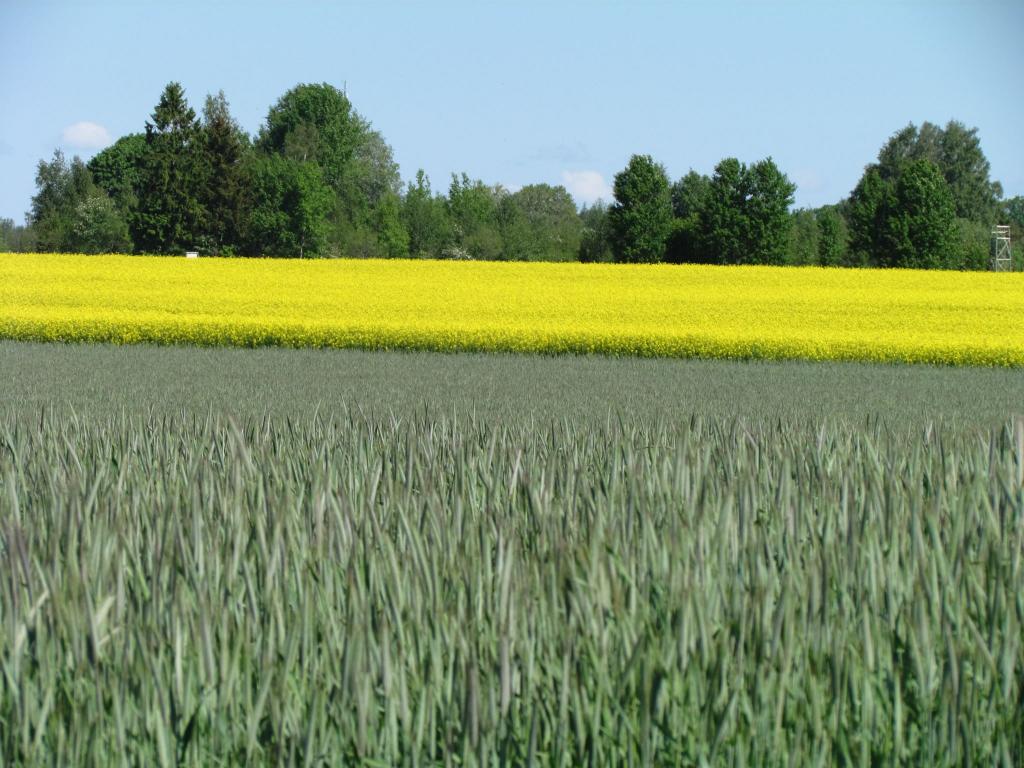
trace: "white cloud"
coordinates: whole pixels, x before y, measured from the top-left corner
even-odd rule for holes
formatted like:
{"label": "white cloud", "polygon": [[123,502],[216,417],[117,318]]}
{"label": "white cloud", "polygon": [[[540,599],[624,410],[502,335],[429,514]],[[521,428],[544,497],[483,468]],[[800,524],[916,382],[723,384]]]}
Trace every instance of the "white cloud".
{"label": "white cloud", "polygon": [[66,127],[63,132],[63,143],[71,147],[81,149],[101,149],[111,144],[111,138],[109,132],[104,126],[88,121],[82,121]]}
{"label": "white cloud", "polygon": [[578,202],[592,204],[600,198],[610,202],[612,195],[612,189],[599,172],[588,170],[582,171],[562,171],[562,180],[565,187]]}

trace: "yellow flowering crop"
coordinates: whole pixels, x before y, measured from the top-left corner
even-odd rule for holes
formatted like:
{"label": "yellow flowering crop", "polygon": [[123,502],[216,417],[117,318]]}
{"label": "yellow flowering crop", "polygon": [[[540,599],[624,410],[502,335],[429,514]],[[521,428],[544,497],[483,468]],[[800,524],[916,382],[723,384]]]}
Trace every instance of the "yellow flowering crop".
{"label": "yellow flowering crop", "polygon": [[209,345],[258,345],[596,353],[646,356],[894,361],[1007,366],[1024,366],[1024,274],[801,268],[354,260],[187,259],[160,257],[0,254],[0,337],[29,340],[179,343]]}

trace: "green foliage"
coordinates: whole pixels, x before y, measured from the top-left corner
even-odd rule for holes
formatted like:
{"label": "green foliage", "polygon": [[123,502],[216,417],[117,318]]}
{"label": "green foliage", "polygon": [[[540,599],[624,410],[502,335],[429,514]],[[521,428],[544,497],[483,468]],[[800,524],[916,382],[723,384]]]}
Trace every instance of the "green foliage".
{"label": "green foliage", "polygon": [[108,193],[126,219],[130,219],[136,211],[147,145],[145,134],[137,133],[124,136],[89,160],[87,166],[96,185]]}
{"label": "green foliage", "polygon": [[256,155],[246,167],[254,203],[249,216],[247,231],[247,252],[272,256],[295,256],[299,257],[320,255],[327,239],[327,217],[334,203],[334,196],[316,164],[299,162],[279,155]]}
{"label": "green foliage", "polygon": [[122,253],[129,252],[132,246],[127,224],[123,216],[109,196],[100,190],[96,190],[77,204],[71,229],[73,251],[85,253]]}
{"label": "green foliage", "polygon": [[443,196],[433,194],[429,179],[423,170],[418,170],[415,181],[409,184],[404,197],[401,213],[402,221],[409,238],[408,251],[414,258],[439,258],[445,247],[453,241],[453,233],[447,203]]}
{"label": "green foliage", "polygon": [[612,247],[616,261],[631,263],[650,263],[664,261],[667,243],[672,231],[672,202],[668,178],[664,168],[647,155],[633,155],[625,169],[616,175],[614,182],[614,202],[608,212]]}
{"label": "green foliage", "polygon": [[41,252],[122,252],[131,247],[124,218],[105,192],[94,184],[90,172],[80,158],[74,157],[69,164],[58,149],[50,162],[39,161],[36,180],[37,189],[28,218],[33,231],[33,246]]}
{"label": "green foliage", "polygon": [[734,158],[727,158],[718,164],[709,185],[704,208],[699,216],[703,251],[710,262],[725,264],[783,264],[786,255],[789,219],[788,210],[793,201],[795,187],[769,157],[748,167]]}
{"label": "green foliage", "polygon": [[479,180],[472,180],[464,173],[460,176],[453,174],[448,197],[448,208],[453,227],[455,244],[465,251],[471,258],[481,260],[497,260],[505,257],[504,247],[499,226],[498,209],[500,200],[509,193],[499,187],[489,187]]}
{"label": "green foliage", "polygon": [[849,229],[845,219],[835,206],[826,206],[816,211],[816,219],[819,231],[818,240],[818,254],[817,263],[823,266],[854,266],[849,249]]}
{"label": "green foliage", "polygon": [[347,97],[342,91],[326,83],[318,84],[300,84],[286,92],[271,108],[256,143],[259,148],[267,152],[280,154],[298,162],[312,162],[320,168],[323,180],[339,194],[343,192],[349,166],[357,149],[364,140],[367,124],[355,114]]}
{"label": "green foliage", "polygon": [[37,252],[35,233],[30,226],[18,225],[10,218],[0,218],[0,252]]}
{"label": "green foliage", "polygon": [[611,236],[608,209],[602,200],[598,200],[593,206],[584,206],[579,215],[582,228],[578,257],[581,262],[589,263],[596,262],[612,262],[614,258],[611,245]]}
{"label": "green foliage", "polygon": [[894,134],[880,150],[877,166],[884,180],[895,180],[900,176],[905,165],[915,160],[929,160],[937,166],[949,186],[957,217],[987,225],[992,224],[1002,192],[1001,184],[990,179],[990,165],[981,148],[976,128],[968,129],[962,122],[951,120],[944,129],[928,122],[923,123],[920,129],[911,124]]}
{"label": "green foliage", "polygon": [[521,224],[521,231],[524,242],[519,258],[530,260],[570,261],[576,259],[580,246],[583,225],[573,199],[564,187],[545,184],[534,184],[523,187],[508,197],[508,203],[515,212]]}
{"label": "green foliage", "polygon": [[953,225],[948,262],[945,266],[949,268],[965,270],[986,270],[990,267],[991,255],[991,228],[985,224],[961,218],[956,218]]}
{"label": "green foliage", "polygon": [[1002,202],[1000,213],[1001,223],[1008,224],[1020,230],[1024,231],[1024,196],[1016,196]]}
{"label": "green foliage", "polygon": [[851,227],[855,234],[856,247],[879,266],[917,268],[950,268],[955,212],[949,188],[937,166],[926,158],[904,162],[896,178],[884,180],[879,170],[870,169],[853,195]]}
{"label": "green foliage", "polygon": [[[1024,754],[1024,628],[1020,602],[1020,554],[1024,545],[1021,434],[1011,425],[958,432],[936,425],[910,433],[892,430],[894,390],[918,397],[931,415],[944,412],[918,392],[937,381],[940,402],[955,402],[971,383],[995,394],[1020,389],[1020,378],[928,369],[911,372],[864,366],[661,366],[622,361],[470,357],[337,355],[235,351],[159,350],[155,386],[141,387],[148,351],[75,346],[50,359],[38,381],[57,396],[46,406],[10,397],[27,366],[19,353],[0,365],[0,679],[0,760],[5,765],[108,765],[113,754],[137,765],[585,765],[1019,765]],[[748,396],[723,398],[726,410],[780,396],[793,402],[791,419],[768,413],[762,423],[706,413],[706,402],[741,380]],[[882,419],[838,424],[778,383],[780,378],[812,398],[848,403],[859,395],[885,405]],[[513,410],[503,418],[478,412],[495,388],[532,403],[556,395],[565,410],[542,419]],[[649,395],[688,403],[689,415],[652,419],[621,408],[642,380],[645,396],[631,406],[643,413]],[[336,406],[339,378],[374,408]],[[73,380],[57,375],[75,357],[104,362]],[[185,411],[141,392],[195,398]],[[89,392],[93,407],[59,405]]]}
{"label": "green foliage", "polygon": [[382,256],[390,258],[403,258],[409,256],[409,236],[402,220],[402,202],[399,195],[389,191],[377,201],[373,211],[374,223],[374,229],[378,236]]}
{"label": "green foliage", "polygon": [[810,265],[818,263],[820,246],[820,229],[814,211],[806,209],[801,209],[790,213],[789,240],[784,263],[792,265]]}
{"label": "green foliage", "polygon": [[673,184],[671,191],[673,213],[674,217],[673,228],[668,247],[667,260],[673,263],[703,263],[708,260],[705,251],[701,225],[701,216],[708,203],[711,181],[708,177],[691,170],[683,177]]}
{"label": "green foliage", "polygon": [[850,231],[851,245],[855,260],[865,263],[877,263],[881,257],[885,217],[893,208],[893,183],[884,179],[878,167],[869,165],[851,195],[848,208],[848,218]]}
{"label": "green foliage", "polygon": [[207,217],[201,196],[207,185],[207,167],[204,161],[204,144],[200,124],[193,109],[187,103],[184,91],[179,83],[171,82],[165,89],[146,127],[146,147],[140,176],[138,208],[129,222],[136,250],[152,253],[179,253],[197,246],[205,237]]}
{"label": "green foliage", "polygon": [[207,225],[204,232],[208,250],[214,253],[232,253],[240,246],[246,225],[247,191],[246,185],[245,160],[250,148],[248,138],[231,115],[225,94],[221,91],[215,96],[207,96],[203,113],[203,141],[204,185],[202,199]]}

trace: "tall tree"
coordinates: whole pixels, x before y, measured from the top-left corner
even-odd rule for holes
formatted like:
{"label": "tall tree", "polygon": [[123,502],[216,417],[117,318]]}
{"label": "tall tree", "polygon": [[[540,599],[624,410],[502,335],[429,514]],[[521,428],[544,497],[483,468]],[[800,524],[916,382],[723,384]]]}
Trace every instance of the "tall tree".
{"label": "tall tree", "polygon": [[878,166],[868,166],[851,195],[847,206],[850,235],[850,245],[855,261],[868,265],[873,265],[879,262],[882,245],[885,216],[893,209],[894,181],[884,179]]}
{"label": "tall tree", "polygon": [[790,213],[789,240],[784,263],[799,266],[817,264],[820,244],[820,230],[813,210],[805,209],[800,209]]}
{"label": "tall tree", "polygon": [[132,237],[137,249],[149,252],[166,253],[179,252],[196,246],[204,233],[205,216],[201,198],[207,183],[204,172],[201,126],[193,109],[188,106],[184,91],[179,83],[173,82],[166,86],[146,128],[147,148],[140,181],[139,207],[131,222]]}
{"label": "tall tree", "polygon": [[671,192],[674,221],[666,259],[674,263],[701,263],[708,260],[704,251],[701,227],[701,215],[707,204],[710,188],[710,181],[708,177],[691,170],[683,177],[673,184]]}
{"label": "tall tree", "polygon": [[216,96],[207,95],[203,112],[203,161],[205,166],[202,202],[205,209],[206,235],[216,253],[233,253],[240,246],[244,224],[246,196],[244,162],[249,146],[249,139],[231,115],[228,102],[222,90]]}
{"label": "tall tree", "polygon": [[107,193],[125,217],[129,220],[137,209],[138,195],[147,147],[146,136],[140,132],[121,137],[113,144],[95,155],[87,164],[95,183]]}
{"label": "tall tree", "polygon": [[648,155],[633,155],[626,168],[616,175],[613,188],[615,200],[609,211],[613,253],[617,261],[634,263],[643,262],[659,262],[664,259],[667,241],[672,229],[672,204],[668,178],[664,168]]}
{"label": "tall tree", "polygon": [[889,198],[890,208],[882,210],[879,228],[882,234],[878,255],[881,265],[916,268],[938,268],[950,266],[950,250],[954,233],[955,208],[950,190],[939,168],[931,160],[921,159],[907,163],[896,181],[893,195]]}
{"label": "tall tree", "polygon": [[37,240],[35,246],[38,250],[94,253],[128,251],[131,246],[124,217],[104,190],[96,186],[86,165],[76,156],[69,164],[58,149],[50,162],[40,161],[37,173],[37,189],[28,218]]}
{"label": "tall tree", "polygon": [[949,186],[957,217],[985,224],[991,224],[997,209],[997,203],[1002,194],[1002,186],[990,178],[990,165],[981,148],[977,128],[968,128],[962,122],[950,120],[944,129],[926,121],[919,128],[911,124],[893,134],[880,150],[876,166],[883,180],[896,181],[905,165],[916,160],[929,160],[937,166]]}
{"label": "tall tree", "polygon": [[404,197],[402,209],[402,220],[408,234],[410,255],[419,258],[439,258],[444,248],[452,243],[453,234],[446,201],[442,195],[435,195],[432,191],[429,178],[422,169],[417,172],[415,181],[409,184]]}
{"label": "tall tree", "polygon": [[86,253],[123,253],[129,251],[132,246],[127,225],[123,216],[109,196],[104,192],[97,188],[76,205],[71,229],[72,241],[72,251]]}
{"label": "tall tree", "polygon": [[520,257],[530,260],[553,260],[564,261],[573,260],[577,257],[582,231],[582,224],[572,197],[563,186],[553,186],[546,184],[526,185],[508,197],[509,204],[517,213],[525,240]]}
{"label": "tall tree", "polygon": [[302,257],[320,255],[325,245],[327,234],[327,216],[333,204],[334,196],[330,188],[323,179],[319,167],[312,163],[302,163],[276,154],[254,156],[247,165],[252,198],[252,205],[247,224],[245,250],[251,254]]}
{"label": "tall tree", "polygon": [[578,256],[579,260],[586,263],[599,262],[610,262],[614,260],[611,243],[611,237],[608,208],[600,198],[593,206],[584,206],[579,215],[582,225],[582,231]]}
{"label": "tall tree", "polygon": [[364,139],[368,126],[354,111],[348,98],[342,91],[326,83],[316,84],[300,84],[286,92],[271,108],[257,139],[257,146],[265,151],[284,155],[294,160],[314,162],[320,169],[323,180],[339,194],[343,191],[343,184],[354,154]]}
{"label": "tall tree", "polygon": [[481,260],[496,260],[504,257],[503,241],[499,227],[499,202],[508,192],[500,187],[489,187],[480,180],[472,180],[464,173],[459,176],[453,174],[448,197],[449,214],[453,225],[454,239],[458,248],[470,258]]}
{"label": "tall tree", "polygon": [[835,206],[827,206],[816,211],[816,216],[819,232],[817,262],[823,266],[852,266],[849,256],[849,235],[847,223],[841,214],[837,211]]}
{"label": "tall tree", "polygon": [[704,250],[710,260],[724,264],[783,264],[786,257],[789,217],[788,210],[793,201],[795,187],[769,157],[748,167],[734,158],[727,158],[719,163],[711,180],[704,209],[701,214],[701,235]]}

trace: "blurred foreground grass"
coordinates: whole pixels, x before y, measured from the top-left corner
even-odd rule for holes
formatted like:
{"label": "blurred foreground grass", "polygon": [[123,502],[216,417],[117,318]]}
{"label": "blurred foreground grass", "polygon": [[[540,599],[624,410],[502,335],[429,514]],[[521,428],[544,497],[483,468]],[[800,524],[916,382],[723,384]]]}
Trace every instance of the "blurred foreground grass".
{"label": "blurred foreground grass", "polygon": [[1024,754],[1024,436],[1007,416],[1022,384],[1004,371],[310,352],[38,346],[0,345],[0,760],[4,765],[776,765],[837,764],[1020,765]]}

